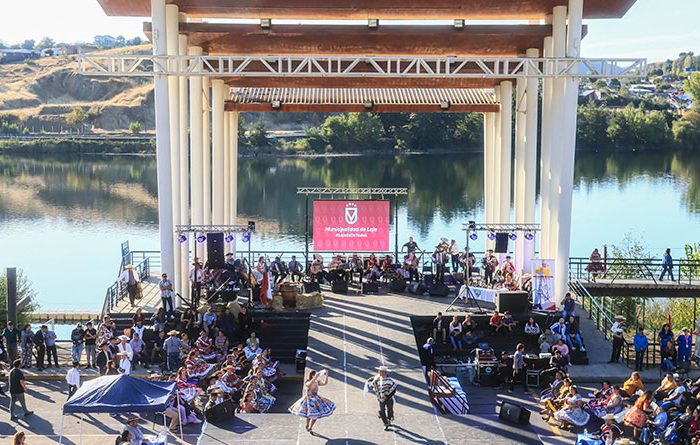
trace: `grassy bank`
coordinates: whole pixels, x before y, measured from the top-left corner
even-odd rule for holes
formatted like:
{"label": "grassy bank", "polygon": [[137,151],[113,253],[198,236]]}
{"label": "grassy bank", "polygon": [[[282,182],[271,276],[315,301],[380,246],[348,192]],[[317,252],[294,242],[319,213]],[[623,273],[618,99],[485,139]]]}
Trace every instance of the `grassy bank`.
{"label": "grassy bank", "polygon": [[153,139],[149,140],[92,140],[76,138],[57,138],[53,139],[42,139],[30,140],[10,139],[0,140],[0,152],[7,154],[128,154],[155,154],[155,142]]}

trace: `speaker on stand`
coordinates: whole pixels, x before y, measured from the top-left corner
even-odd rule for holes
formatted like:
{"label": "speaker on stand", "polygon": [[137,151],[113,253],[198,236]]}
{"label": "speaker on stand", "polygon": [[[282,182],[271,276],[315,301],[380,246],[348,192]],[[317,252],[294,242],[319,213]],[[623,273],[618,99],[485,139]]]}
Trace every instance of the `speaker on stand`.
{"label": "speaker on stand", "polygon": [[224,233],[209,233],[207,236],[207,262],[210,269],[222,269],[225,267],[224,254]]}

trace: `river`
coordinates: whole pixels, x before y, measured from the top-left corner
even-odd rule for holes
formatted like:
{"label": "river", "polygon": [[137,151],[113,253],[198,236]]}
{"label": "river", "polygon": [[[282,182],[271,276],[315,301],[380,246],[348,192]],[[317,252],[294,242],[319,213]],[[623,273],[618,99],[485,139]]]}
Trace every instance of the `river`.
{"label": "river", "polygon": [[[156,164],[154,157],[128,156],[41,156],[33,157],[0,156],[0,267],[14,265],[22,269],[36,290],[38,303],[45,308],[100,308],[106,287],[115,279],[120,256],[120,243],[128,239],[133,250],[158,249]],[[483,220],[483,161],[480,154],[466,154],[313,158],[242,158],[239,162],[239,222],[256,220],[258,232],[251,243],[254,250],[303,250],[304,230],[304,199],[296,195],[297,186],[364,187],[408,187],[408,197],[399,201],[399,237],[402,243],[411,234],[423,247],[434,246],[440,237],[455,238],[463,248],[462,222]],[[587,256],[593,247],[620,243],[627,233],[646,242],[650,251],[660,253],[669,246],[679,258],[685,243],[700,241],[697,230],[700,219],[700,154],[677,152],[627,152],[623,153],[579,153],[576,160],[571,255]],[[479,239],[476,249],[484,246]]]}

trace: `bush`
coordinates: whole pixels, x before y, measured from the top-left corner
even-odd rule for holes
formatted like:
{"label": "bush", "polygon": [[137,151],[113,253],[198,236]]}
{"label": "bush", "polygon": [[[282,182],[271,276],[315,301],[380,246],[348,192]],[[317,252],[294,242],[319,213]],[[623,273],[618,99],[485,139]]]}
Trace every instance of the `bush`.
{"label": "bush", "polygon": [[131,122],[128,128],[131,133],[137,134],[141,132],[142,130],[142,128],[140,122]]}
{"label": "bush", "polygon": [[668,143],[670,139],[670,131],[665,117],[663,113],[659,111],[646,112],[643,108],[635,108],[631,105],[629,105],[620,112],[613,113],[607,132],[610,139],[618,146],[632,147],[639,146],[650,147],[663,145]]}
{"label": "bush", "polygon": [[19,134],[19,128],[17,124],[16,123],[12,123],[2,120],[4,121],[0,121],[0,134]]}
{"label": "bush", "polygon": [[30,133],[30,132],[29,128],[25,127],[24,128],[22,132],[23,135],[29,135]]}
{"label": "bush", "polygon": [[675,141],[684,148],[700,148],[700,113],[693,111],[691,111],[684,114],[682,118],[673,123],[672,130]]}

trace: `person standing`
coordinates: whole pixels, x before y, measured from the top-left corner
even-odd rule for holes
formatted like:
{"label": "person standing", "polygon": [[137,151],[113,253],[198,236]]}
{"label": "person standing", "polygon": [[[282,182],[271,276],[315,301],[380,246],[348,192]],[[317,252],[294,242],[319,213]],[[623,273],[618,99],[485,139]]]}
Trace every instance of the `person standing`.
{"label": "person standing", "polygon": [[312,370],[304,385],[304,395],[299,399],[288,409],[291,414],[306,418],[306,428],[309,433],[314,434],[313,429],[314,424],[318,419],[330,416],[335,411],[335,404],[331,401],[318,395],[319,386],[325,386],[328,382],[328,370],[322,370],[319,372]]}
{"label": "person standing", "polygon": [[682,333],[677,339],[677,347],[678,353],[677,358],[679,366],[685,369],[689,369],[690,355],[692,344],[692,337],[689,328],[685,327],[682,329]]}
{"label": "person standing", "polygon": [[86,322],[86,328],[84,332],[84,340],[86,355],[87,364],[86,369],[96,368],[95,362],[96,356],[96,352],[97,330],[93,326],[92,322]]}
{"label": "person standing", "polygon": [[389,369],[383,365],[377,368],[378,374],[368,379],[365,385],[365,392],[371,387],[377,398],[379,405],[379,415],[384,425],[385,431],[388,431],[392,424],[391,423],[394,419],[394,396],[396,392],[397,386],[394,380],[388,376]]}
{"label": "person standing", "polygon": [[193,263],[193,267],[190,271],[188,276],[191,288],[191,307],[195,308],[199,306],[199,301],[201,294],[201,289],[204,276],[201,266],[202,265],[198,262]]}
{"label": "person standing", "polygon": [[2,332],[2,336],[5,340],[5,344],[7,348],[8,354],[8,361],[13,362],[17,359],[18,355],[18,349],[17,345],[21,338],[21,331],[17,328],[15,326],[13,321],[8,321],[6,326]]}
{"label": "person standing", "polygon": [[32,415],[34,413],[28,410],[26,406],[25,395],[27,388],[25,377],[20,368],[22,364],[21,360],[15,360],[8,377],[10,397],[9,412],[10,416],[10,420],[15,420],[19,418],[15,414],[15,403],[19,402],[24,412],[25,417]]}
{"label": "person standing", "polygon": [[635,371],[642,371],[643,358],[648,348],[649,343],[647,338],[642,327],[639,327],[637,333],[634,337],[635,357]]}
{"label": "person standing", "polygon": [[72,349],[71,353],[73,361],[80,361],[81,356],[83,351],[84,345],[85,339],[84,341],[85,332],[81,323],[78,323],[75,329],[71,333]]}
{"label": "person standing", "polygon": [[164,341],[163,345],[163,349],[166,355],[167,365],[168,371],[175,372],[178,370],[180,363],[180,349],[189,349],[189,345],[186,345],[178,336],[179,332],[175,330],[171,330],[168,334],[169,338]]}
{"label": "person standing", "polygon": [[513,391],[515,382],[520,379],[523,385],[525,394],[529,394],[529,390],[527,382],[526,371],[526,365],[524,359],[525,348],[524,344],[521,343],[516,346],[516,350],[513,356],[513,378],[510,384],[509,392]]}
{"label": "person standing", "polygon": [[34,334],[31,328],[31,324],[26,324],[22,332],[21,336],[22,358],[22,367],[26,369],[31,368],[32,359],[34,344]]}
{"label": "person standing", "polygon": [[484,269],[484,280],[487,284],[491,284],[493,280],[493,275],[497,268],[499,263],[492,249],[489,249],[486,255],[482,261],[482,265]]}
{"label": "person standing", "polygon": [[161,296],[162,306],[164,311],[166,315],[172,319],[174,318],[174,308],[172,296],[173,292],[172,283],[168,278],[166,273],[161,274],[161,279],[159,283],[159,287],[161,292]]}
{"label": "person standing", "polygon": [[407,242],[402,246],[401,251],[403,251],[405,247],[407,251],[407,253],[415,253],[419,248],[418,244],[415,242],[412,236],[410,236],[408,242]]}
{"label": "person standing", "polygon": [[128,264],[125,269],[120,276],[120,280],[127,284],[127,290],[131,306],[134,307],[136,297],[139,280],[138,274],[134,270],[133,264]]}
{"label": "person standing", "polygon": [[42,372],[45,368],[44,365],[44,361],[46,353],[45,333],[48,329],[46,325],[42,325],[37,331],[34,335],[33,339],[36,350],[36,354],[37,370]]}
{"label": "person standing", "polygon": [[612,339],[612,351],[611,358],[609,363],[618,363],[620,358],[621,353],[624,342],[624,336],[625,328],[624,317],[620,315],[615,317],[615,322],[611,325]]}
{"label": "person standing", "polygon": [[662,271],[658,281],[663,281],[665,274],[668,273],[670,277],[671,281],[674,281],[673,270],[673,260],[671,254],[671,249],[667,248],[663,256],[662,263]]}
{"label": "person standing", "polygon": [[73,368],[69,369],[66,375],[66,381],[68,385],[68,401],[73,396],[80,386],[80,362],[73,362]]}
{"label": "person standing", "polygon": [[452,272],[458,272],[460,264],[460,250],[455,240],[453,239],[450,244],[449,249],[449,253],[451,257],[452,268]]}
{"label": "person standing", "polygon": [[95,365],[98,370],[100,376],[105,375],[107,371],[107,366],[109,361],[113,360],[113,358],[107,342],[103,342],[100,346],[100,351],[97,355],[95,359]]}
{"label": "person standing", "polygon": [[53,356],[54,365],[57,369],[59,367],[58,363],[56,342],[57,336],[53,330],[47,329],[45,334],[46,352],[46,366],[47,368],[51,366],[51,359]]}
{"label": "person standing", "polygon": [[141,445],[144,441],[144,435],[138,427],[138,417],[133,415],[127,419],[127,424],[124,430],[129,432],[130,438],[130,445]]}

